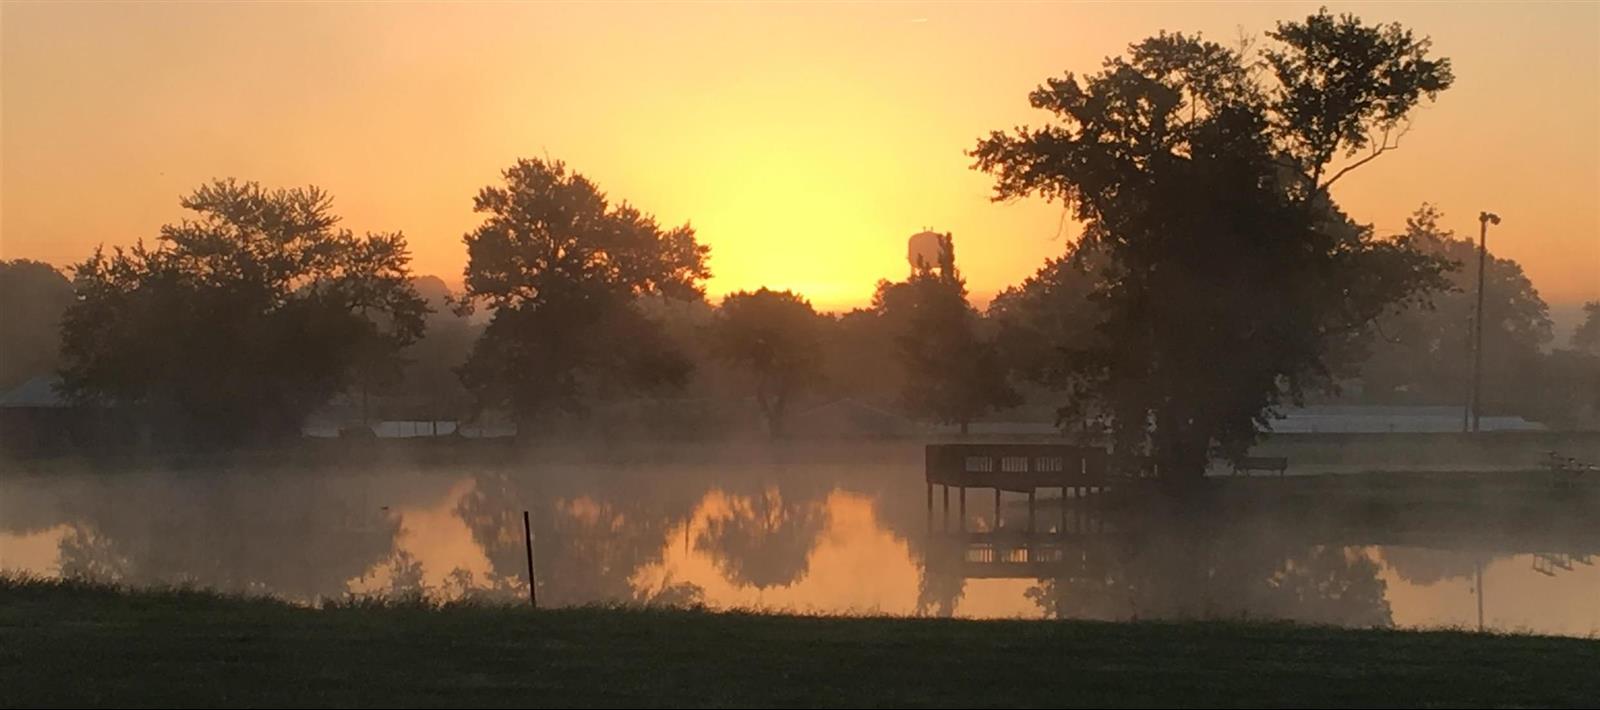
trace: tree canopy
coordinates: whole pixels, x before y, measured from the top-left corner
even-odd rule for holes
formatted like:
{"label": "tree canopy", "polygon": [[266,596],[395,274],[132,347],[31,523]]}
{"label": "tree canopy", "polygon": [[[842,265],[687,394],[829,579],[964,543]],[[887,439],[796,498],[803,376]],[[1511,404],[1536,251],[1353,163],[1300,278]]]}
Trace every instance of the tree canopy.
{"label": "tree canopy", "polygon": [[59,321],[73,299],[72,286],[66,277],[50,265],[42,262],[21,259],[17,260],[0,260],[0,392],[29,378],[54,372],[59,361]]}
{"label": "tree canopy", "polygon": [[964,280],[956,267],[953,237],[943,234],[938,264],[916,263],[909,278],[903,282],[880,282],[872,304],[883,330],[891,336],[904,373],[901,403],[911,415],[935,422],[960,425],[964,433],[971,422],[990,411],[1017,404],[1021,400],[1009,384],[993,340],[980,331],[980,316],[969,304]]}
{"label": "tree canopy", "polygon": [[[1405,232],[1396,238],[1413,249],[1448,262],[1447,287],[1435,293],[1427,304],[1419,304],[1377,319],[1370,357],[1361,366],[1366,397],[1382,401],[1430,403],[1462,402],[1471,376],[1472,331],[1476,299],[1477,246],[1472,240],[1460,238],[1440,224],[1443,214],[1426,203],[1407,219]],[[1484,359],[1486,401],[1503,402],[1514,393],[1513,379],[1536,368],[1543,347],[1553,339],[1547,305],[1516,262],[1490,254],[1486,265]]]}
{"label": "tree canopy", "polygon": [[1374,317],[1440,286],[1441,262],[1350,222],[1333,204],[1326,189],[1357,166],[1393,148],[1412,108],[1451,85],[1449,61],[1428,57],[1428,42],[1395,25],[1373,26],[1322,11],[1301,21],[1279,23],[1258,63],[1246,52],[1187,35],[1166,33],[1140,41],[1092,75],[1052,78],[1030,95],[1031,104],[1052,114],[1051,125],[990,134],[972,150],[976,168],[995,177],[997,200],[1037,195],[1067,203],[1085,227],[1077,251],[1103,254],[1107,266],[1095,273],[1096,338],[1062,356],[1073,377],[1072,398],[1095,404],[1093,417],[1109,425],[1119,455],[1149,450],[1169,478],[1194,480],[1214,453],[1241,457],[1283,401],[1301,399],[1308,388],[1328,386],[1350,341],[1366,334]]}
{"label": "tree canopy", "polygon": [[755,380],[755,396],[771,436],[783,436],[783,420],[789,404],[805,389],[813,386],[820,372],[820,343],[822,320],[807,300],[791,291],[775,291],[762,288],[752,292],[741,291],[730,294],[723,300],[712,333],[713,352],[725,361],[748,370]]}
{"label": "tree canopy", "polygon": [[486,215],[484,222],[464,237],[468,252],[464,301],[484,304],[493,311],[491,319],[462,371],[463,380],[485,406],[508,406],[524,420],[552,407],[579,412],[584,396],[683,381],[689,363],[675,351],[657,325],[642,314],[635,301],[652,293],[685,300],[702,298],[708,248],[698,243],[690,225],[663,230],[653,217],[624,202],[613,205],[595,184],[558,161],[521,160],[503,173],[504,185],[483,187],[474,203],[475,210]]}
{"label": "tree canopy", "polygon": [[338,227],[330,195],[315,187],[273,190],[229,179],[203,185],[180,202],[196,217],[162,227],[155,249],[140,243],[129,249],[99,250],[74,268],[76,300],[66,312],[62,325],[63,387],[77,399],[141,406],[160,423],[172,426],[174,436],[192,443],[224,443],[297,432],[305,415],[354,382],[373,357],[389,357],[421,335],[426,308],[409,281],[409,253],[401,233],[369,233],[361,237]]}
{"label": "tree canopy", "polygon": [[1583,310],[1585,315],[1583,320],[1571,335],[1570,340],[1572,348],[1600,356],[1600,301],[1592,301],[1584,303]]}

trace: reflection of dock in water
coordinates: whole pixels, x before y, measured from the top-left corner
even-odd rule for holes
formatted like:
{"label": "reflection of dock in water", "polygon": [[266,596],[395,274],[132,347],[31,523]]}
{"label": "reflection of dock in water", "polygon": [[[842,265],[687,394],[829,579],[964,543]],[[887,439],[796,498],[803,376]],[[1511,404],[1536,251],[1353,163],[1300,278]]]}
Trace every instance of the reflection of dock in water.
{"label": "reflection of dock in water", "polygon": [[[1547,473],[1499,474],[1400,472],[1213,481],[1201,512],[1173,517],[1169,501],[1142,506],[1148,486],[1159,481],[1143,467],[1118,473],[1103,449],[1051,444],[939,444],[926,446],[926,484],[930,572],[967,578],[1047,578],[1083,566],[1090,558],[1126,555],[1150,545],[1171,545],[1182,539],[1224,546],[1214,552],[1231,556],[1269,537],[1272,545],[1305,549],[1333,547],[1402,547],[1467,551],[1489,556],[1534,555],[1534,571],[1551,576],[1595,564],[1600,554],[1600,479],[1579,481],[1580,485],[1555,485]],[[970,488],[993,493],[993,513],[968,517]],[[1025,520],[1018,502],[1006,505],[1004,493],[1026,495]],[[1061,495],[1040,505],[1040,492]]]}
{"label": "reflection of dock in water", "polygon": [[1045,578],[1056,576],[1064,569],[1077,566],[1098,546],[1102,547],[1121,535],[1115,532],[1102,529],[1091,532],[1058,534],[992,533],[970,533],[934,534],[929,539],[928,564],[940,573],[968,579]]}
{"label": "reflection of dock in water", "polygon": [[1547,576],[1554,576],[1560,571],[1575,571],[1577,565],[1592,566],[1594,562],[1590,554],[1558,553],[1554,554],[1546,553],[1534,553],[1533,570]]}

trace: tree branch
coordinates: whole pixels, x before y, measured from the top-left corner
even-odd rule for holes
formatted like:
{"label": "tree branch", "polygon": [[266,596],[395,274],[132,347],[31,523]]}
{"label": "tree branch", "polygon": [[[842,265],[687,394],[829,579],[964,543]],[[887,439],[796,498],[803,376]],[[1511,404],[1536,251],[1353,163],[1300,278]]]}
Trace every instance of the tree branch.
{"label": "tree branch", "polygon": [[1319,193],[1327,190],[1339,179],[1348,173],[1370,162],[1386,152],[1399,148],[1399,140],[1410,127],[1406,126],[1395,139],[1392,145],[1389,141],[1391,129],[1385,129],[1382,139],[1378,145],[1374,147],[1371,153],[1364,158],[1339,170],[1316,188]]}

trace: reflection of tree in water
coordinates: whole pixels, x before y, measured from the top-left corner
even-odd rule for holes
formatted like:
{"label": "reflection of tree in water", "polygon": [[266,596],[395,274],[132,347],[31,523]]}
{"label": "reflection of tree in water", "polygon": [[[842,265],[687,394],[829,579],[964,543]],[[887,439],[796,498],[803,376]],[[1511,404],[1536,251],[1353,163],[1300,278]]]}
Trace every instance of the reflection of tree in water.
{"label": "reflection of tree in water", "polygon": [[1354,626],[1391,626],[1392,618],[1378,564],[1362,552],[1335,546],[1298,545],[1258,531],[1228,530],[1212,534],[1176,531],[1089,542],[1069,556],[1059,576],[1041,581],[1026,593],[1048,616],[1113,620],[1133,618],[1268,618]]}
{"label": "reflection of tree in water", "polygon": [[126,581],[129,576],[129,561],[119,555],[114,544],[85,525],[72,524],[59,543],[59,569],[61,576],[68,578],[116,582]]}
{"label": "reflection of tree in water", "polygon": [[695,542],[695,549],[708,553],[725,579],[737,585],[763,589],[790,585],[804,578],[807,571],[809,556],[827,522],[828,516],[823,497],[813,490],[811,495],[796,495],[795,490],[771,486],[750,496],[729,495],[727,515],[710,518]]}
{"label": "reflection of tree in water", "polygon": [[560,606],[598,601],[639,602],[698,600],[698,591],[680,584],[649,590],[634,590],[631,580],[638,568],[661,560],[662,544],[669,530],[688,518],[696,493],[687,493],[689,485],[657,492],[638,480],[562,480],[552,483],[563,491],[546,491],[531,475],[514,479],[502,472],[475,475],[475,487],[458,503],[457,512],[487,556],[491,566],[489,586],[521,586],[526,581],[522,510],[531,510],[540,605]]}
{"label": "reflection of tree in water", "polygon": [[203,475],[125,479],[87,489],[63,511],[70,527],[61,542],[59,564],[63,575],[116,580],[135,585],[190,583],[221,590],[266,593],[303,600],[344,595],[348,582],[390,555],[399,529],[398,521],[358,497],[311,479],[294,480],[291,485],[266,475]]}
{"label": "reflection of tree in water", "polygon": [[1452,579],[1469,579],[1474,575],[1479,563],[1489,561],[1492,557],[1478,552],[1392,545],[1383,547],[1380,554],[1385,564],[1392,569],[1401,580],[1418,585],[1429,585]]}
{"label": "reflection of tree in water", "polygon": [[388,563],[389,579],[389,595],[400,598],[425,596],[428,592],[424,579],[422,565],[410,553],[397,549],[392,555]]}
{"label": "reflection of tree in water", "polygon": [[704,588],[691,582],[674,582],[668,577],[656,586],[646,586],[636,590],[633,594],[631,602],[638,605],[683,608],[695,608],[704,606]]}
{"label": "reflection of tree in water", "polygon": [[[960,573],[963,549],[956,545],[923,545],[919,547],[924,551],[924,562],[920,567],[917,609],[918,615],[931,615],[948,618],[953,616],[956,607],[964,595],[965,579]],[[941,557],[939,559],[925,559],[929,555]]]}

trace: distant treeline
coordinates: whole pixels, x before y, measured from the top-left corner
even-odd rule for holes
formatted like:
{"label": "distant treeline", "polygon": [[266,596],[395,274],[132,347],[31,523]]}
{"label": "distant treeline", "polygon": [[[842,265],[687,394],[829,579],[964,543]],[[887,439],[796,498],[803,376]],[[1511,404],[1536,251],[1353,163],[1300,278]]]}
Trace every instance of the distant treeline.
{"label": "distant treeline", "polygon": [[968,152],[976,168],[995,178],[996,200],[1034,195],[1064,202],[1085,227],[1084,236],[980,312],[970,304],[951,235],[938,235],[934,258],[914,260],[904,279],[879,281],[870,306],[839,314],[818,314],[803,294],[765,289],[705,298],[710,253],[691,227],[664,225],[555,160],[519,160],[473,199],[483,223],[463,237],[469,255],[458,294],[436,277],[412,275],[406,239],[400,232],[356,234],[340,226],[329,195],[318,188],[274,189],[229,179],[203,185],[181,201],[193,216],[162,228],[153,245],[97,251],[63,273],[33,261],[7,262],[0,271],[4,388],[52,371],[70,402],[128,411],[184,446],[233,445],[296,435],[311,414],[333,412],[354,431],[378,419],[507,421],[525,436],[628,421],[661,435],[688,436],[754,428],[778,438],[800,427],[907,421],[961,426],[1021,404],[1053,411],[1064,431],[1109,440],[1119,454],[1151,454],[1169,470],[1199,472],[1208,456],[1240,456],[1281,406],[1334,396],[1370,403],[1461,404],[1468,394],[1473,323],[1484,322],[1484,413],[1519,414],[1557,426],[1593,425],[1600,406],[1600,302],[1586,305],[1586,319],[1568,343],[1554,343],[1546,305],[1515,261],[1490,259],[1483,318],[1475,318],[1475,245],[1441,226],[1441,213],[1423,204],[1400,234],[1378,235],[1339,210],[1328,188],[1390,149],[1413,109],[1454,83],[1450,65],[1407,29],[1322,12],[1277,26],[1260,47],[1234,48],[1177,33],[1143,39],[1093,73],[1051,78],[1029,98],[1052,119],[1043,128],[992,133]]}

